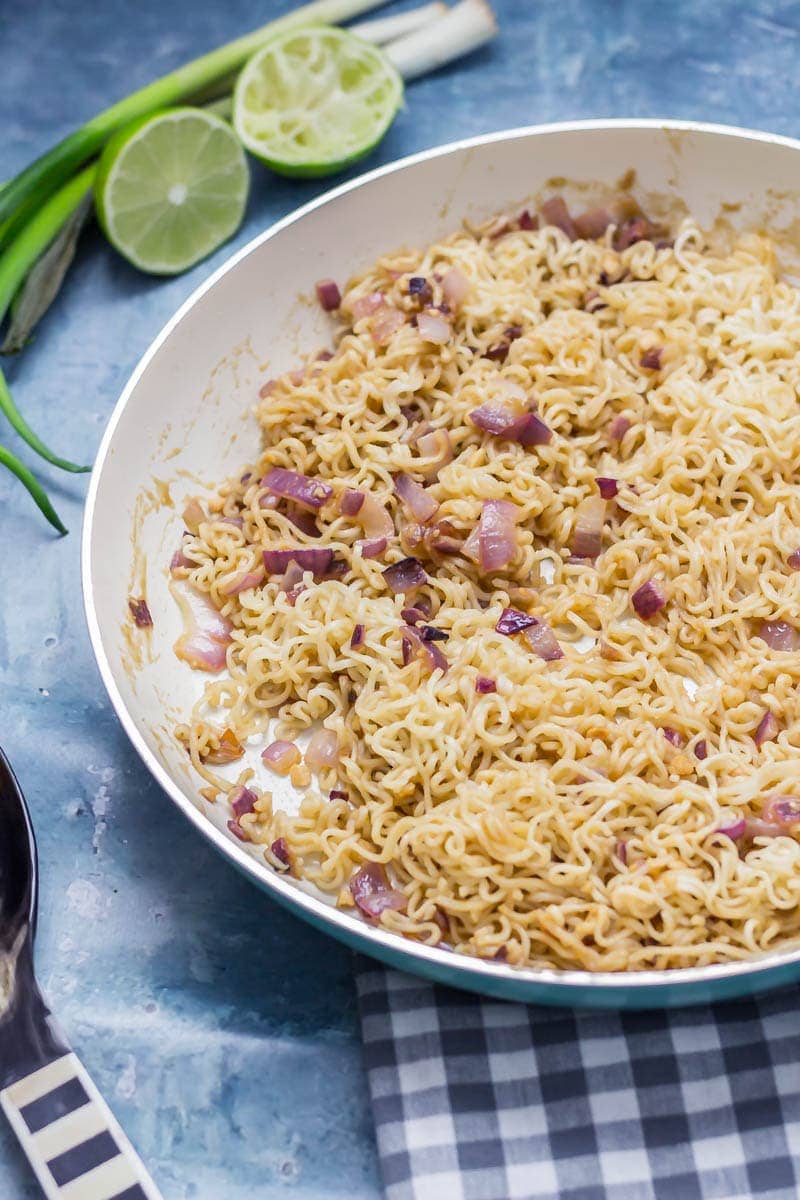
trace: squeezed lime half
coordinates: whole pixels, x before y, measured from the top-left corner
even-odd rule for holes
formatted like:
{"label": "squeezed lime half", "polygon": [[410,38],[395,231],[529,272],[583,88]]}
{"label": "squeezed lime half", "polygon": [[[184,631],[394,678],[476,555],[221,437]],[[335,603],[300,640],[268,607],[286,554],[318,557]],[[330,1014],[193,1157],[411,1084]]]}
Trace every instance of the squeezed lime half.
{"label": "squeezed lime half", "polygon": [[384,54],[376,47],[340,29],[321,25],[284,31],[268,41],[246,64],[237,81],[234,97],[233,126],[245,147],[275,172],[292,177],[318,177],[333,173],[366,155],[382,139],[403,101],[403,80]]}

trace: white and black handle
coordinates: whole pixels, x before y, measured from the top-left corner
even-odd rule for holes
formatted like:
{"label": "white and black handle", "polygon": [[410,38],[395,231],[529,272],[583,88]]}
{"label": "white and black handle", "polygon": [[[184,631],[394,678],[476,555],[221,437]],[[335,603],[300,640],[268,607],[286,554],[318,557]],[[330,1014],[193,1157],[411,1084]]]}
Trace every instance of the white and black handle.
{"label": "white and black handle", "polygon": [[14,1130],[48,1200],[161,1200],[161,1196],[112,1113],[74,1053],[68,1052],[0,1091],[0,1104]]}

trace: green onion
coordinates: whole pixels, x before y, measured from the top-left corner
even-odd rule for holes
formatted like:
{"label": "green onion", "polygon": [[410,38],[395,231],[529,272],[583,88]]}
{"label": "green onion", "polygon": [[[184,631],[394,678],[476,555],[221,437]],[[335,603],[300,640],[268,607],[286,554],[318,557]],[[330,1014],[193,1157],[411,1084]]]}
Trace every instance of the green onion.
{"label": "green onion", "polygon": [[[94,182],[95,166],[87,168],[68,183],[46,202],[24,227],[13,243],[0,258],[0,323],[4,317],[19,287],[40,256],[83,200]],[[0,371],[0,407],[12,425],[28,445],[49,462],[67,471],[82,472],[91,469],[73,463],[54,454],[35,434],[16,407],[3,376]]]}
{"label": "green onion", "polygon": [[59,468],[72,473],[84,473],[91,470],[91,466],[80,466],[58,456],[46,446],[30,427],[14,403],[2,371],[0,371],[0,410],[5,414],[13,428],[28,445],[45,460]]}
{"label": "green onion", "polygon": [[8,468],[22,483],[26,488],[36,504],[48,521],[61,535],[65,535],[68,531],[61,521],[43,489],[29,469],[6,447],[0,443],[0,464]]}
{"label": "green onion", "polygon": [[315,0],[199,58],[137,91],[103,111],[32,163],[0,190],[0,232],[5,223],[30,196],[42,197],[50,194],[80,166],[96,155],[111,135],[135,119],[161,108],[185,102],[236,71],[272,35],[283,28],[310,23],[338,23],[379,7],[388,0]]}
{"label": "green onion", "polygon": [[[1,324],[19,287],[32,267],[82,201],[93,185],[96,168],[92,165],[73,178],[40,207],[24,226],[13,242],[0,257],[0,322]],[[8,188],[0,191],[0,197],[4,196]]]}

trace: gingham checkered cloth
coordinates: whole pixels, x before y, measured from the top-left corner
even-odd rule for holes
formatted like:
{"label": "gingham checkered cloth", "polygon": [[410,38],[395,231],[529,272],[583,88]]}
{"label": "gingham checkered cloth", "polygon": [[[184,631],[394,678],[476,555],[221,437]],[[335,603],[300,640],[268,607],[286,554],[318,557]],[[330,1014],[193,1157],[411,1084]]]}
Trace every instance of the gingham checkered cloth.
{"label": "gingham checkered cloth", "polygon": [[718,1006],[654,1012],[598,1013],[489,1001],[361,962],[358,975],[359,1002],[373,1112],[387,1200],[748,1200],[752,1197],[786,1200],[800,1196],[800,988]]}

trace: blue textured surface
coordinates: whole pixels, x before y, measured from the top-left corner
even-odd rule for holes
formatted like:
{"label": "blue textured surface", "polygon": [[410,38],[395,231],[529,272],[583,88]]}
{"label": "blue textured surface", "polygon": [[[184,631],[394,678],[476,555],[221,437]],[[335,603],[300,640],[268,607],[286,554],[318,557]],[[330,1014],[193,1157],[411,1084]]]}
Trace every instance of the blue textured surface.
{"label": "blue textured surface", "polygon": [[[82,482],[42,468],[41,472],[73,532],[61,542],[52,537],[20,488],[0,474],[0,735],[30,799],[39,837],[43,884],[38,960],[41,980],[76,1047],[155,1174],[167,1200],[251,1200],[284,1195],[378,1200],[378,1175],[358,1037],[349,953],[280,910],[220,861],[169,805],[136,760],[113,716],[92,662],[81,611],[78,575]],[[502,35],[489,51],[411,87],[406,109],[369,165],[457,137],[529,122],[588,116],[670,116],[717,120],[800,134],[800,96],[795,85],[800,39],[800,4],[779,2],[657,3],[614,0],[494,0]],[[272,0],[103,0],[0,1],[0,119],[3,178],[110,101],[194,55],[250,28],[288,7]],[[159,282],[138,276],[90,232],[55,312],[8,376],[23,410],[62,454],[90,458],[124,380],[154,334],[190,291],[237,246],[326,185],[280,182],[256,167],[248,219],[233,243],[183,278]],[[5,1128],[0,1128],[0,1196],[20,1200],[38,1195]]]}

